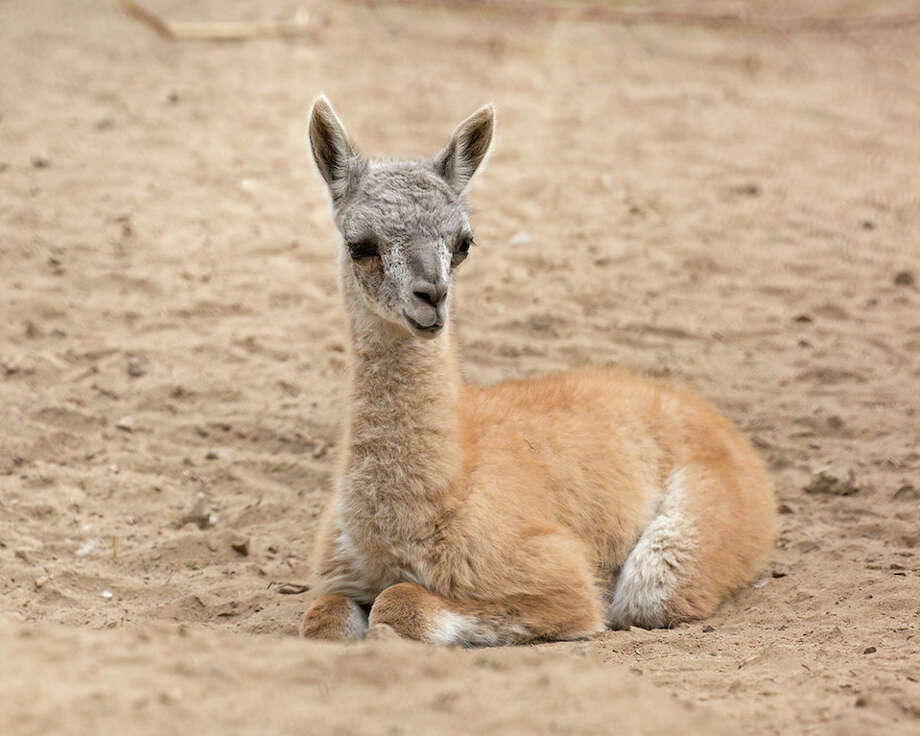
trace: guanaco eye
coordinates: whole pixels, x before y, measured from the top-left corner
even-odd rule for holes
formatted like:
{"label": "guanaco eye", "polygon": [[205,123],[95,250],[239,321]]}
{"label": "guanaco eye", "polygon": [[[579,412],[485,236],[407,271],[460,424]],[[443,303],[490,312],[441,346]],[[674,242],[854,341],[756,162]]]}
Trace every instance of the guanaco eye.
{"label": "guanaco eye", "polygon": [[469,251],[473,243],[473,237],[465,234],[460,240],[457,245],[456,249],[456,253],[466,255]]}
{"label": "guanaco eye", "polygon": [[359,260],[378,256],[379,252],[376,243],[370,240],[359,240],[361,241],[349,242],[347,245],[350,255],[353,260]]}

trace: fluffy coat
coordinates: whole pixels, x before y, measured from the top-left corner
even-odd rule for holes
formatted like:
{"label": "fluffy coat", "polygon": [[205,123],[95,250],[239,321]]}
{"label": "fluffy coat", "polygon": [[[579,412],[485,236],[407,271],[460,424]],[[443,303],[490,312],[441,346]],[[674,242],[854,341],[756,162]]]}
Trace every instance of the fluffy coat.
{"label": "fluffy coat", "polygon": [[769,479],[753,448],[729,421],[691,391],[615,370],[587,369],[479,389],[462,380],[449,317],[450,286],[472,238],[463,192],[488,151],[495,119],[491,107],[483,108],[458,126],[445,149],[430,162],[363,161],[325,98],[319,98],[311,111],[310,138],[316,164],[331,191],[334,217],[341,233],[340,280],[351,333],[350,400],[336,487],[317,537],[315,568],[319,595],[301,621],[301,635],[312,638],[360,638],[369,626],[390,626],[403,636],[439,644],[489,645],[585,637],[609,627],[658,627],[708,615],[727,595],[749,581],[771,546],[775,502]]}

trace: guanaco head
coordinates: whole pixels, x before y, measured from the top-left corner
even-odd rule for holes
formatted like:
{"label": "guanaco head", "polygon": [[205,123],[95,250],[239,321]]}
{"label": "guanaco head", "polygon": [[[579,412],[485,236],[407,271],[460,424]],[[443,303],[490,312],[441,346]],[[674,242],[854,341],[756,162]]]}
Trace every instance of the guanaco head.
{"label": "guanaco head", "polygon": [[434,338],[447,323],[452,272],[466,258],[474,239],[463,194],[490,147],[494,125],[494,111],[491,105],[482,107],[457,126],[444,149],[431,159],[418,161],[366,160],[360,156],[327,99],[322,95],[314,101],[309,122],[309,140],[314,160],[331,194],[334,220],[343,238],[339,267],[350,309],[363,309],[365,316],[397,325],[418,337]]}

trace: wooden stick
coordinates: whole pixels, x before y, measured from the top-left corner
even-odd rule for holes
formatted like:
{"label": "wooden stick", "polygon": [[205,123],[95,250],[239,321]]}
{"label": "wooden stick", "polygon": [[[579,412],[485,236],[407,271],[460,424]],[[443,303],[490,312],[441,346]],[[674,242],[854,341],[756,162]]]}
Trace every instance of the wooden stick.
{"label": "wooden stick", "polygon": [[[496,11],[502,13],[537,15],[560,19],[593,20],[624,25],[691,25],[713,27],[745,27],[775,31],[790,31],[803,30],[833,32],[896,29],[920,24],[920,14],[913,13],[835,16],[750,14],[742,11],[696,12],[663,8],[616,8],[606,4],[592,2],[576,3],[545,2],[540,0],[437,0],[393,0],[394,4],[452,8],[462,10]],[[355,4],[377,5],[379,0],[347,0]]]}
{"label": "wooden stick", "polygon": [[175,41],[175,37],[169,25],[153,13],[138,5],[130,0],[121,0],[121,4],[124,11],[149,25],[161,35]]}
{"label": "wooden stick", "polygon": [[288,21],[220,22],[171,22],[164,19],[132,0],[121,0],[121,5],[125,12],[150,26],[160,35],[171,40],[243,40],[256,38],[288,37],[302,34],[308,28],[308,19],[300,14],[292,20]]}

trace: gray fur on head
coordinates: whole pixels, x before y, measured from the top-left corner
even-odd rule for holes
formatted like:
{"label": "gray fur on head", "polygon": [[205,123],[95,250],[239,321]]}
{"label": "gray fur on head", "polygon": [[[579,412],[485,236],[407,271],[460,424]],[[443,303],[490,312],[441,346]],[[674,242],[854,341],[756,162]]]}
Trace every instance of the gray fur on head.
{"label": "gray fur on head", "polygon": [[325,96],[318,97],[311,110],[309,128],[310,147],[318,169],[331,193],[334,220],[344,239],[340,262],[343,286],[350,310],[363,328],[377,329],[381,319],[419,337],[432,338],[440,334],[448,319],[450,286],[453,270],[464,260],[472,240],[469,213],[462,194],[489,151],[494,131],[494,111],[491,105],[484,106],[457,126],[444,149],[431,160],[363,160]]}

